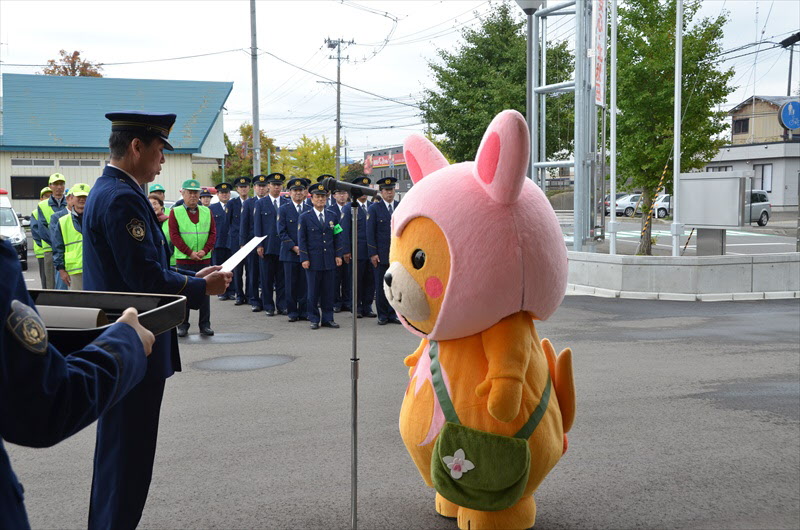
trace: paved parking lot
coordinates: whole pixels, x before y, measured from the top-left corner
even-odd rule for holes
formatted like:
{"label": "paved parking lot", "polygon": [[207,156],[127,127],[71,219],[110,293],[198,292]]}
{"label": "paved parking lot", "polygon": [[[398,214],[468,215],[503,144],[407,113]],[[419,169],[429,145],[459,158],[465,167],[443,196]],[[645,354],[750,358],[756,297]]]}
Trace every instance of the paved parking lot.
{"label": "paved parking lot", "polygon": [[[796,300],[711,303],[626,300],[573,296],[538,330],[558,347],[574,348],[578,411],[567,454],[536,493],[539,528],[800,528],[800,302]],[[191,335],[182,348],[184,371],[167,381],[155,474],[141,528],[348,528],[350,500],[350,314],[336,315],[343,329],[310,331],[306,323],[288,323],[284,317],[268,317],[212,299],[212,324],[219,335],[208,340]],[[408,377],[402,358],[413,351],[418,340],[398,325],[377,327],[374,319],[358,320],[361,352],[359,521],[362,528],[452,529],[455,523],[434,514],[432,491],[425,487],[400,440],[397,420]],[[38,450],[8,446],[12,461],[26,490],[26,500],[33,528],[80,528],[86,525],[94,436],[92,427],[53,448]],[[214,364],[238,356],[256,364],[264,360],[289,361],[274,366],[236,371],[214,370]]]}

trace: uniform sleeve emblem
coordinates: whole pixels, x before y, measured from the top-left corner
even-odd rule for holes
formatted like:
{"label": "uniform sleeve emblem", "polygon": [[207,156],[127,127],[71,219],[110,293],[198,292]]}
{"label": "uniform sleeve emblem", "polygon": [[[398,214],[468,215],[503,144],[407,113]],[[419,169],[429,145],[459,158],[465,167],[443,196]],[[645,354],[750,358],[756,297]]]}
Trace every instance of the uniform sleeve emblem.
{"label": "uniform sleeve emblem", "polygon": [[18,300],[13,300],[10,308],[11,310],[6,325],[9,331],[19,343],[29,351],[39,355],[43,355],[47,352],[48,342],[47,331],[41,318],[34,309]]}
{"label": "uniform sleeve emblem", "polygon": [[130,220],[126,227],[130,235],[136,240],[142,242],[145,236],[145,226],[143,221],[134,218]]}

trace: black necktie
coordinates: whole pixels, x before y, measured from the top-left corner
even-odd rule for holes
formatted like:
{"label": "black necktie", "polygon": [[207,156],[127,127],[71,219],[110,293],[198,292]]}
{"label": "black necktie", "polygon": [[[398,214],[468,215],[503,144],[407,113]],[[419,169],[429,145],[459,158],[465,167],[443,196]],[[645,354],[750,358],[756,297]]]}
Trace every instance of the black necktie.
{"label": "black necktie", "polygon": [[324,225],[324,218],[323,213],[319,213],[319,220],[321,225]]}
{"label": "black necktie", "polygon": [[390,214],[390,216],[393,212],[393,208],[391,204],[389,205],[388,206],[388,210]]}

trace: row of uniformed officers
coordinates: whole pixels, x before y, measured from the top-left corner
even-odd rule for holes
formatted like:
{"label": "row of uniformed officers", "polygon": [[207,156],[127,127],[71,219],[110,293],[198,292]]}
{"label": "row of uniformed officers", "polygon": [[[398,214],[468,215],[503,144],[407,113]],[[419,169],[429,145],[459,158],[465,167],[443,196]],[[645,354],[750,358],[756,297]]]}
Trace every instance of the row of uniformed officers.
{"label": "row of uniformed officers", "polygon": [[[359,317],[378,317],[378,324],[400,323],[383,293],[382,282],[388,263],[391,215],[397,203],[394,199],[396,178],[386,178],[378,181],[382,200],[369,204],[365,195],[354,204],[347,201],[347,192],[336,192],[331,199],[321,181],[330,175],[321,175],[315,185],[298,176],[288,179],[281,173],[236,178],[234,184],[222,183],[217,186],[219,202],[209,206],[207,215],[214,234],[212,263],[221,264],[255,236],[264,238],[252,253],[234,271],[234,281],[230,290],[219,297],[223,300],[233,299],[236,305],[249,304],[254,312],[264,311],[268,316],[286,315],[290,322],[309,320],[312,329],[323,327],[339,328],[333,313],[355,310]],[[351,234],[351,210],[358,206],[358,263],[352,263]],[[358,267],[358,300],[354,304],[350,299],[350,282],[353,266]],[[353,183],[367,187],[371,182],[367,176],[354,178]],[[377,315],[372,311],[373,298],[377,298]],[[209,241],[204,239],[197,244],[209,248]],[[248,197],[252,183],[255,195]],[[230,199],[233,188],[239,196]],[[282,195],[284,184],[289,196]],[[206,230],[207,222],[198,231]],[[201,314],[201,333],[204,324]],[[189,225],[184,232],[192,232]]]}

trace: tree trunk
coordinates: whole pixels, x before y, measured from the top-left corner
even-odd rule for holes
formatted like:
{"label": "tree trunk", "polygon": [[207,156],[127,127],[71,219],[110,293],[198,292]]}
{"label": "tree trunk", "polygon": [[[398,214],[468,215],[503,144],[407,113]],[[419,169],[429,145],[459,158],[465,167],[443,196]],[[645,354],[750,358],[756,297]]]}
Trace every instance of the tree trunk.
{"label": "tree trunk", "polygon": [[639,245],[637,248],[636,255],[652,255],[652,221],[651,210],[653,199],[653,190],[649,187],[644,187],[642,192],[640,209],[642,213],[642,227]]}

